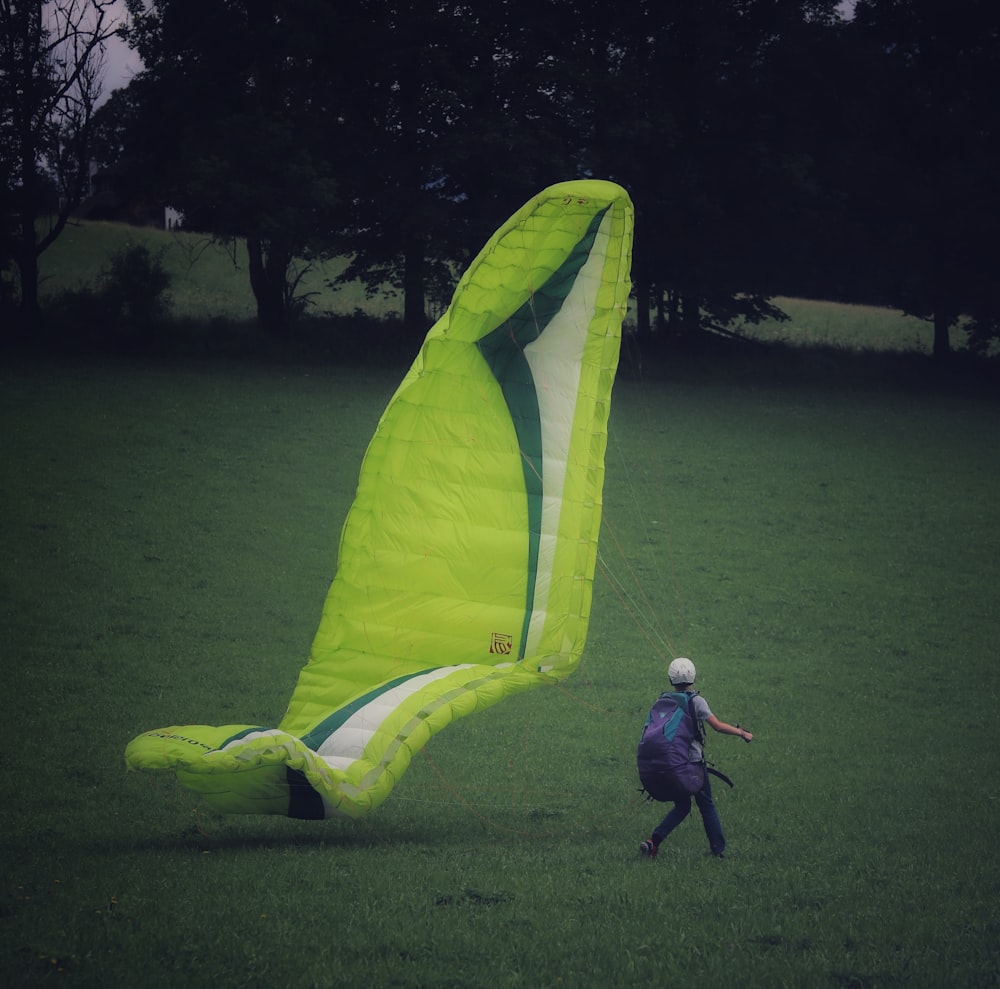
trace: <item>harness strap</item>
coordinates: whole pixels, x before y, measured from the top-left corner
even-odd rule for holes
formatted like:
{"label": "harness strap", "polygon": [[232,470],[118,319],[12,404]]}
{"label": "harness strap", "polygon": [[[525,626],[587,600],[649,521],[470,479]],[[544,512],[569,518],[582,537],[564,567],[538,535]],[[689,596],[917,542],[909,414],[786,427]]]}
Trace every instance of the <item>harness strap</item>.
{"label": "harness strap", "polygon": [[706,764],[706,772],[707,772],[717,777],[727,784],[732,788],[734,787],[734,783],[730,778],[713,767]]}

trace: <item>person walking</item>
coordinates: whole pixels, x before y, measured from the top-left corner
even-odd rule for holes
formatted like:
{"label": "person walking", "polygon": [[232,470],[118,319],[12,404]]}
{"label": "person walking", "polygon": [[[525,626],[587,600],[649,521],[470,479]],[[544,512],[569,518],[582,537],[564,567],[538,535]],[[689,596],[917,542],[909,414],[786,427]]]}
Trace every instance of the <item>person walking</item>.
{"label": "person walking", "polygon": [[[740,737],[749,744],[754,735],[739,725],[730,725],[714,715],[705,699],[693,688],[696,678],[696,668],[689,658],[677,658],[669,666],[667,674],[674,691],[662,694],[647,719],[639,754],[640,778],[653,799],[673,802],[673,807],[639,847],[640,854],[651,859],[655,858],[661,843],[690,814],[692,798],[699,809],[712,856],[724,858],[726,842],[712,794],[703,749],[705,723],[721,734]],[[682,763],[676,771],[666,766],[671,760],[667,750],[670,744],[684,748],[673,761]],[[648,748],[645,757],[643,749],[649,739],[660,751],[651,757]],[[683,719],[688,716],[690,720],[686,726]]]}

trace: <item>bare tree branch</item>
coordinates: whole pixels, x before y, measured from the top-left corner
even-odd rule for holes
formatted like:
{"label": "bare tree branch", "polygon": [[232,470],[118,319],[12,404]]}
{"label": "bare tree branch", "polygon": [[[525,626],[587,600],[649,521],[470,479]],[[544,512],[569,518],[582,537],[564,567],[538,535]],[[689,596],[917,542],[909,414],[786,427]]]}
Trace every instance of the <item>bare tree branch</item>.
{"label": "bare tree branch", "polygon": [[[112,0],[0,0],[0,164],[3,170],[3,195],[11,203],[3,235],[4,253],[0,265],[13,260],[19,271],[22,309],[33,314],[38,308],[38,256],[56,240],[86,192],[93,115],[102,91],[108,41],[122,29],[123,21]],[[54,211],[43,203],[43,189],[54,182],[59,191],[59,205]],[[38,229],[40,220],[46,221],[44,233]]]}

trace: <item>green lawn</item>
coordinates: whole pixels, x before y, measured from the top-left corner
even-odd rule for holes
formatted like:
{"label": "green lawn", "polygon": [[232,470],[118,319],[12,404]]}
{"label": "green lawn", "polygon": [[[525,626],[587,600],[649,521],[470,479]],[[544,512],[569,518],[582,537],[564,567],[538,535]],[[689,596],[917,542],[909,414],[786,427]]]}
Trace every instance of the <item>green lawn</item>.
{"label": "green lawn", "polygon": [[[669,369],[665,383],[618,380],[611,421],[602,545],[590,637],[581,669],[562,687],[521,695],[436,735],[383,806],[359,822],[215,817],[168,776],[124,773],[122,749],[137,732],[172,723],[273,723],[280,718],[317,624],[364,448],[400,373],[364,367],[103,361],[73,363],[20,362],[0,370],[0,515],[4,689],[0,973],[4,985],[527,987],[689,985],[880,987],[996,986],[1000,981],[1000,866],[995,852],[1000,678],[995,656],[1000,620],[1000,405],[973,395],[832,383],[820,388]],[[663,810],[638,798],[633,745],[672,654],[689,654],[700,667],[699,686],[719,716],[756,732],[753,746],[715,735],[708,754],[737,784],[715,789],[730,848],[725,861],[711,859],[696,815],[675,833],[652,864],[635,851]]]}
{"label": "green lawn", "polygon": [[[771,301],[790,317],[784,322],[769,320],[755,326],[745,326],[742,331],[751,338],[766,342],[777,342],[810,348],[822,347],[845,348],[862,352],[931,354],[933,341],[933,327],[929,321],[881,307],[777,297]],[[949,331],[952,350],[963,350],[967,343],[967,334],[957,325]]]}
{"label": "green lawn", "polygon": [[[43,305],[63,292],[92,286],[113,255],[127,243],[142,243],[161,258],[173,277],[171,313],[180,320],[249,321],[255,317],[255,305],[249,285],[244,245],[219,245],[198,234],[128,226],[104,222],[83,221],[71,226],[41,258],[42,278],[40,288]],[[932,329],[928,322],[884,308],[780,297],[773,301],[791,317],[787,322],[767,321],[757,326],[744,326],[741,331],[753,339],[805,347],[828,347],[887,353],[931,353]],[[359,311],[373,317],[398,316],[403,308],[400,294],[388,288],[369,298],[358,281],[332,289],[329,283],[345,268],[343,258],[317,264],[303,279],[302,290],[310,294],[311,303],[307,311],[313,315],[349,315]],[[952,330],[952,345],[956,350],[965,347],[966,335],[958,328]]]}
{"label": "green lawn", "polygon": [[[84,220],[68,227],[51,248],[42,255],[40,293],[43,304],[65,290],[91,287],[117,251],[129,243],[146,245],[173,276],[171,314],[181,319],[252,320],[257,311],[250,287],[244,243],[218,244],[199,234]],[[312,296],[311,314],[350,314],[358,310],[378,317],[401,313],[402,305],[397,293],[388,290],[368,300],[360,283],[351,283],[333,290],[329,284],[346,267],[343,258],[316,264],[304,278],[301,289]]]}

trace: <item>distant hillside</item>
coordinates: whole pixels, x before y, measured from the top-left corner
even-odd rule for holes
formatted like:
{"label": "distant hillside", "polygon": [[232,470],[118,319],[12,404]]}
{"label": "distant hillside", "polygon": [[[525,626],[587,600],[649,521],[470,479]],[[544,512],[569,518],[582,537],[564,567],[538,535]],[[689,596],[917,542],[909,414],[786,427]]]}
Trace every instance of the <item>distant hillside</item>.
{"label": "distant hillside", "polygon": [[[174,275],[171,293],[173,314],[179,318],[249,320],[255,317],[255,305],[249,283],[243,242],[227,247],[213,243],[204,235],[98,221],[80,221],[69,228],[42,257],[42,301],[68,289],[77,289],[92,285],[112,255],[130,242],[143,243],[162,255],[165,266]],[[927,322],[883,308],[778,297],[774,302],[792,317],[788,322],[771,322],[741,328],[740,333],[757,340],[807,346],[830,346],[862,351],[930,353],[932,330]],[[309,313],[344,315],[359,311],[374,317],[398,315],[402,307],[399,294],[389,289],[369,300],[359,282],[334,290],[327,284],[346,266],[344,259],[335,259],[312,270],[303,280],[303,290],[314,294]],[[954,329],[952,337],[953,348],[960,349],[965,345],[965,333]]]}
{"label": "distant hillside", "polygon": [[[79,221],[68,228],[41,258],[41,296],[43,301],[66,290],[84,288],[93,284],[114,253],[130,242],[146,244],[153,252],[161,252],[164,264],[174,277],[171,292],[173,314],[179,317],[203,319],[222,318],[241,320],[254,318],[256,310],[248,276],[245,249],[242,241],[228,247],[211,242],[205,235],[99,221]],[[397,294],[390,291],[370,300],[366,299],[363,286],[356,282],[333,291],[327,283],[344,269],[344,259],[336,259],[316,268],[303,279],[303,292],[314,293],[311,311],[317,313],[348,314],[360,310],[372,316],[385,316],[402,310]]]}

